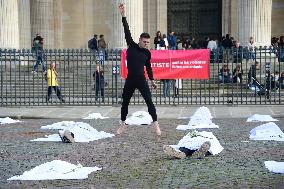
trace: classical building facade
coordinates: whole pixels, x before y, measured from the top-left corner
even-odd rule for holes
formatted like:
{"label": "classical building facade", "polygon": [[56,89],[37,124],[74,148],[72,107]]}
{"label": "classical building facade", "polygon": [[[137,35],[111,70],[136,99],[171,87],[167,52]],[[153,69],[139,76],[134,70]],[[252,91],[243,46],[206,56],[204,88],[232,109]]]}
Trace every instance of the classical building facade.
{"label": "classical building facade", "polygon": [[31,42],[34,36],[38,33],[45,38],[45,48],[86,48],[88,40],[95,34],[104,34],[109,48],[122,48],[126,47],[123,30],[121,22],[121,17],[117,9],[118,3],[122,2],[126,4],[127,15],[133,39],[138,40],[140,33],[144,31],[149,33],[153,38],[158,30],[166,34],[171,31],[175,31],[179,35],[203,37],[206,36],[221,36],[229,33],[242,43],[246,43],[250,36],[254,36],[259,45],[270,45],[271,36],[277,36],[284,35],[284,28],[283,24],[284,12],[284,4],[283,0],[103,0],[105,1],[97,0],[0,0],[0,48],[31,48]]}

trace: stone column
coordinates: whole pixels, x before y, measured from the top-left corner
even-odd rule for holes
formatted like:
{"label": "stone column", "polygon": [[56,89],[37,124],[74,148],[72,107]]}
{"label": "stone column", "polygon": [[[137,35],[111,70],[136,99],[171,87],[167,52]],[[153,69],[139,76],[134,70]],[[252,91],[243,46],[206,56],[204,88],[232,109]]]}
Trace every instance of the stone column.
{"label": "stone column", "polygon": [[63,25],[62,20],[62,1],[60,0],[55,0],[54,3],[53,7],[54,9],[54,42],[54,46],[53,48],[59,49],[63,48],[63,39],[62,34],[63,36],[62,25]]}
{"label": "stone column", "polygon": [[19,20],[19,38],[20,42],[19,46],[21,49],[24,48],[31,48],[31,33],[30,14],[30,0],[18,0],[18,4]]}
{"label": "stone column", "polygon": [[[40,34],[44,39],[44,48],[58,48],[58,40],[62,37],[60,37],[62,33],[61,26],[61,15],[59,14],[61,11],[61,1],[55,0],[31,0],[31,23],[32,39],[37,33]],[[56,42],[54,41],[57,40]]]}
{"label": "stone column", "polygon": [[18,0],[0,0],[0,48],[14,48],[18,49],[19,47],[19,34],[18,15]]}
{"label": "stone column", "polygon": [[241,45],[247,45],[248,42],[250,37],[254,37],[256,42],[257,46],[269,46],[271,43],[271,18],[272,4],[272,0],[238,0],[238,13],[237,36],[235,36],[236,39],[240,41]]}
{"label": "stone column", "polygon": [[229,33],[231,33],[231,27],[230,22],[231,24],[231,0],[222,0],[222,34],[223,36]]}
{"label": "stone column", "polygon": [[126,6],[126,15],[130,30],[133,40],[138,43],[139,37],[142,32],[144,32],[143,29],[143,0],[125,0],[123,1],[119,0],[115,0],[113,4],[113,30],[111,35],[110,46],[112,48],[119,48],[119,49],[128,47],[126,45],[124,32],[121,19],[121,16],[118,9],[118,6],[120,2],[124,3]]}
{"label": "stone column", "polygon": [[224,36],[227,34],[231,34],[231,36],[236,36],[237,34],[237,10],[238,2],[235,0],[222,0],[222,36]]}
{"label": "stone column", "polygon": [[[162,34],[166,34],[167,36],[167,2],[166,2],[163,0],[157,0],[157,5],[156,9],[157,15],[157,31],[160,30]],[[153,37],[154,40],[154,36],[150,36]],[[156,35],[156,32],[155,33]]]}
{"label": "stone column", "polygon": [[143,12],[144,17],[144,21],[143,28],[144,26],[144,31],[149,33],[151,37],[150,48],[154,48],[154,38],[156,34],[157,31],[161,31],[162,34],[167,34],[167,1],[161,0],[144,0],[143,2],[144,10],[144,14]]}

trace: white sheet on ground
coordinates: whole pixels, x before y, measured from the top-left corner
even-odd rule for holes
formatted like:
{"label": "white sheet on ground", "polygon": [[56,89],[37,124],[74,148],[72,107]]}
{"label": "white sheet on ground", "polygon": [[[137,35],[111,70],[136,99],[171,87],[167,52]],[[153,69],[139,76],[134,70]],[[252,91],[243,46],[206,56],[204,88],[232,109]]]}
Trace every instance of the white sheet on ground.
{"label": "white sheet on ground", "polygon": [[198,108],[191,118],[191,119],[193,118],[200,117],[198,118],[206,117],[207,119],[211,119],[213,118],[211,114],[209,109],[207,107],[203,106],[199,108]]}
{"label": "white sheet on ground", "polygon": [[190,117],[182,116],[180,117],[176,118],[178,119],[190,119]]}
{"label": "white sheet on ground", "polygon": [[106,119],[110,117],[105,117],[103,116],[99,113],[94,113],[90,114],[86,117],[82,119]]}
{"label": "white sheet on ground", "polygon": [[[80,122],[67,121],[63,121],[63,122],[54,123],[54,124],[40,127],[43,129],[57,129],[64,130],[62,131],[68,130],[74,134],[74,138],[75,142],[88,142],[105,138],[113,137],[115,135],[113,134],[107,133],[103,131],[98,131],[86,123]],[[61,141],[61,140],[58,134],[52,134],[54,135],[45,136],[48,138],[38,138],[30,141]]]}
{"label": "white sheet on ground", "polygon": [[38,166],[37,166],[29,171],[25,171],[22,175],[17,175],[10,178],[7,180],[44,180],[65,179],[84,179],[88,178],[88,174],[89,174],[96,171],[101,170],[101,168],[94,166],[96,167],[84,167],[80,164],[75,165],[64,161],[58,160],[53,160],[53,161],[42,164]]}
{"label": "white sheet on ground", "polygon": [[212,132],[207,132],[205,131],[199,132],[195,130],[188,133],[188,134],[181,139],[177,145],[170,145],[173,147],[177,150],[181,147],[184,147],[191,150],[195,150],[199,149],[204,142],[209,141],[210,141],[211,145],[209,152],[213,155],[215,155],[219,153],[224,149],[220,144],[218,140],[213,134]]}
{"label": "white sheet on ground", "polygon": [[179,130],[197,129],[198,128],[219,128],[219,126],[213,123],[212,122],[212,118],[213,118],[208,108],[203,106],[204,107],[201,107],[195,112],[193,116],[190,117],[190,120],[188,124],[186,125],[178,125],[176,129]]}
{"label": "white sheet on ground", "polygon": [[0,118],[0,124],[9,124],[13,123],[22,122],[19,120],[15,120],[8,117],[4,117],[6,118]]}
{"label": "white sheet on ground", "polygon": [[273,122],[269,122],[269,123],[264,124],[257,127],[256,127],[250,131],[250,136],[248,137],[252,140],[269,140],[280,141],[284,141],[284,134],[278,126]]}
{"label": "white sheet on ground", "polygon": [[219,128],[219,126],[213,123],[199,123],[195,124],[189,123],[189,125],[178,125],[176,129],[179,130],[187,130],[191,129],[206,128]]}
{"label": "white sheet on ground", "polygon": [[270,171],[276,173],[280,173],[284,174],[284,162],[269,161],[265,161],[264,163],[266,168]]}
{"label": "white sheet on ground", "polygon": [[129,125],[150,125],[153,121],[151,116],[148,112],[142,111],[136,111],[138,112],[134,112],[131,116],[126,119],[125,123]]}
{"label": "white sheet on ground", "polygon": [[247,119],[247,122],[265,122],[278,121],[278,120],[273,118],[269,115],[268,115],[255,114],[251,116]]}

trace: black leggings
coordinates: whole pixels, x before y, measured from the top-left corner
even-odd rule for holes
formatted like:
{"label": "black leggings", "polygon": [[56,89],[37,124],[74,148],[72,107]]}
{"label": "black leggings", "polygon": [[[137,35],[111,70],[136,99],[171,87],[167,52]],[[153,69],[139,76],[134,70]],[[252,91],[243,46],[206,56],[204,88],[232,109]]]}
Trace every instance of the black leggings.
{"label": "black leggings", "polygon": [[52,87],[56,93],[57,97],[61,100],[62,100],[61,92],[59,87],[57,86],[48,86],[48,94],[47,99],[49,100],[51,96],[52,91]]}
{"label": "black leggings", "polygon": [[153,121],[157,121],[157,116],[155,107],[152,100],[151,95],[150,89],[147,82],[145,78],[127,78],[124,86],[122,96],[123,100],[121,110],[121,120],[124,121],[126,120],[126,117],[128,113],[128,106],[131,98],[136,88],[139,90],[146,103],[148,107],[148,111],[151,116],[153,120]]}

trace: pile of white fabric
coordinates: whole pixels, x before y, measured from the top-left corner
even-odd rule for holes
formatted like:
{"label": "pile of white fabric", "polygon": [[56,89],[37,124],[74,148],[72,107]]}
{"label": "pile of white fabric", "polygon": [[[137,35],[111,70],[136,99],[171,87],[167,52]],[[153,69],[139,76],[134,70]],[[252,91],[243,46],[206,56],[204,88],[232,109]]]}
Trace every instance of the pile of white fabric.
{"label": "pile of white fabric", "polygon": [[96,171],[101,170],[101,168],[94,166],[96,167],[84,167],[80,164],[75,165],[64,161],[58,160],[53,160],[53,161],[42,164],[38,166],[37,166],[29,171],[25,171],[22,175],[17,175],[10,178],[7,180],[44,180],[65,179],[84,179],[88,178],[88,174],[89,174]]}
{"label": "pile of white fabric", "polygon": [[280,141],[284,141],[284,134],[281,130],[275,123],[271,122],[264,124],[257,127],[256,127],[250,131],[250,136],[248,137],[252,140],[269,140]]}
{"label": "pile of white fabric", "polygon": [[188,124],[186,125],[178,125],[176,129],[179,130],[197,129],[198,128],[219,128],[219,126],[213,123],[212,120],[213,117],[212,116],[209,109],[208,108],[203,106],[204,107],[201,107],[195,112],[193,116],[190,117],[190,120]]}
{"label": "pile of white fabric", "polygon": [[94,113],[90,114],[86,117],[82,119],[106,119],[110,117],[105,117],[103,116],[99,113]]}
{"label": "pile of white fabric", "polygon": [[22,121],[12,119],[8,117],[4,117],[6,118],[0,118],[0,124],[8,124],[20,122]]}
{"label": "pile of white fabric", "polygon": [[250,116],[247,120],[247,122],[267,122],[278,121],[278,120],[273,118],[269,115],[253,114],[255,115]]}
{"label": "pile of white fabric", "polygon": [[[105,138],[113,137],[115,135],[113,134],[107,133],[103,131],[98,131],[86,123],[80,122],[66,121],[62,121],[64,122],[53,123],[55,124],[44,126],[42,126],[41,129],[47,129],[64,130],[62,131],[68,130],[74,134],[74,138],[75,142],[88,142]],[[30,141],[61,141],[59,134],[55,134],[46,136],[48,138],[40,138],[32,140]]]}
{"label": "pile of white fabric", "polygon": [[284,162],[269,161],[265,161],[264,163],[266,168],[270,171],[276,173],[280,173],[284,174]]}
{"label": "pile of white fabric", "polygon": [[153,121],[151,116],[148,112],[142,111],[136,111],[138,112],[134,112],[130,117],[126,119],[125,123],[129,125],[150,125]]}
{"label": "pile of white fabric", "polygon": [[177,150],[179,150],[180,147],[184,147],[191,150],[198,150],[204,142],[209,141],[210,141],[211,145],[209,152],[213,155],[215,155],[219,153],[224,149],[221,145],[218,140],[213,134],[212,132],[207,132],[205,131],[199,132],[195,130],[194,130],[190,132],[179,141],[177,145],[170,145]]}

